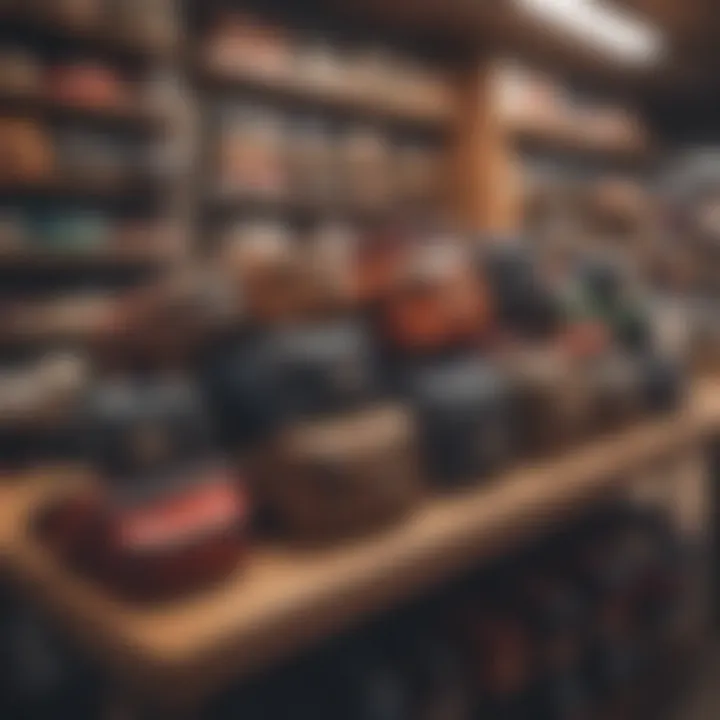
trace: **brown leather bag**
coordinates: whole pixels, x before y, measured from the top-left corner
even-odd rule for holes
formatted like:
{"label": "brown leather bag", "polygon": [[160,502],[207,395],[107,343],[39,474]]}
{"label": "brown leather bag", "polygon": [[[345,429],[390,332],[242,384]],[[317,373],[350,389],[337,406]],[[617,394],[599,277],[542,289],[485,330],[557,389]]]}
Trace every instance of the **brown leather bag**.
{"label": "brown leather bag", "polygon": [[515,353],[507,357],[503,365],[509,372],[515,400],[514,414],[519,446],[523,455],[538,455],[562,449],[586,436],[589,431],[593,413],[593,398],[590,386],[582,368],[558,348],[543,348]]}
{"label": "brown leather bag", "polygon": [[631,421],[639,418],[642,413],[643,404],[642,365],[626,355],[612,351],[591,361],[586,370],[594,399],[592,426],[594,431],[601,432],[617,429]]}
{"label": "brown leather bag", "polygon": [[298,539],[313,540],[355,535],[390,522],[400,517],[411,508],[419,494],[420,476],[415,449],[415,436],[411,415],[399,406],[383,406],[355,413],[304,423],[284,430],[274,444],[265,489],[270,506],[286,529]]}

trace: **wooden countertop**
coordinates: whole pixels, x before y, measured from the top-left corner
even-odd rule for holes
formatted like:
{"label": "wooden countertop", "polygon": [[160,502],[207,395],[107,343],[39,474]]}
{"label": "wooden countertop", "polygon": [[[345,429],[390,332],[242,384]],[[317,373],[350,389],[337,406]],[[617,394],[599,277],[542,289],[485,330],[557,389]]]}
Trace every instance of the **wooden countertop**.
{"label": "wooden countertop", "polygon": [[430,498],[403,522],[383,532],[328,549],[314,550],[266,546],[254,548],[245,567],[220,587],[188,600],[148,608],[124,605],[62,568],[28,532],[30,516],[56,493],[69,492],[82,478],[41,477],[0,487],[0,559],[7,577],[60,623],[81,646],[136,691],[153,699],[160,705],[184,706],[228,681],[267,666],[371,614],[390,606],[508,549],[606,491],[621,484],[625,473],[703,440],[720,429],[720,383],[711,381],[696,384],[686,410],[674,417],[649,421],[614,436],[597,440],[562,457],[530,467],[519,467],[479,487],[449,496]]}

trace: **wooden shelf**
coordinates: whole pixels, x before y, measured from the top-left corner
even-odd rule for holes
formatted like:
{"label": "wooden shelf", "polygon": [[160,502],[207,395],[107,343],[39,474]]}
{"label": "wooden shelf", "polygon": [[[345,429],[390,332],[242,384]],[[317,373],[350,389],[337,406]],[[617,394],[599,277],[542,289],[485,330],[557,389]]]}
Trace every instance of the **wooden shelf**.
{"label": "wooden shelf", "polygon": [[[54,345],[86,345],[99,340],[113,331],[112,323],[118,307],[124,301],[121,292],[111,296],[84,298],[80,296],[61,296],[51,299],[29,301],[17,300],[3,304],[0,308],[0,313],[5,320],[0,328],[0,348],[25,348],[46,347]],[[88,299],[92,302],[90,312],[85,304]]]}
{"label": "wooden shelf", "polygon": [[165,255],[153,251],[135,252],[127,252],[109,249],[77,250],[56,251],[19,248],[15,250],[0,250],[0,272],[10,270],[27,272],[76,270],[87,269],[110,269],[117,268],[128,269],[149,267],[160,264],[169,258]]}
{"label": "wooden shelf", "polygon": [[4,328],[0,333],[0,349],[37,348],[45,348],[53,346],[86,346],[92,343],[104,333],[104,329],[93,325],[59,326],[53,327],[47,326],[20,329],[13,327]]}
{"label": "wooden shelf", "polygon": [[194,598],[146,609],[121,603],[59,565],[28,531],[33,515],[47,503],[86,481],[67,470],[64,477],[33,477],[0,487],[0,557],[9,578],[64,626],[86,650],[134,690],[162,705],[183,707],[231,680],[261,669],[365,618],[385,609],[513,547],[623,483],[626,474],[703,441],[720,430],[720,386],[716,381],[696,385],[686,409],[677,416],[652,420],[591,443],[556,459],[508,472],[479,488],[428,500],[404,521],[381,533],[331,548],[311,551],[286,546],[254,547],[246,566],[220,587]]}
{"label": "wooden shelf", "polygon": [[44,41],[59,42],[70,45],[75,49],[80,45],[84,49],[104,55],[110,54],[122,60],[128,60],[134,63],[146,63],[166,56],[169,52],[169,48],[151,44],[142,40],[139,36],[131,36],[120,32],[113,25],[108,23],[86,26],[79,26],[45,14],[33,7],[22,7],[21,3],[17,3],[17,7],[0,10],[0,22],[15,34],[29,35]]}
{"label": "wooden shelf", "polygon": [[200,66],[196,72],[197,81],[200,86],[216,92],[236,93],[242,91],[249,91],[270,97],[281,102],[304,107],[317,107],[354,117],[382,120],[432,129],[448,129],[456,114],[448,96],[448,101],[434,106],[413,105],[403,101],[394,101],[388,97],[370,97],[359,93],[350,85],[332,87],[304,84],[293,77],[276,77],[260,74],[244,67],[231,72]]}
{"label": "wooden shelf", "polygon": [[325,219],[338,219],[361,223],[369,223],[393,216],[393,207],[374,210],[355,207],[349,204],[335,201],[325,203],[291,196],[265,197],[247,193],[218,192],[210,195],[205,200],[204,209],[207,216],[217,219],[225,219],[244,214],[287,218],[291,220],[314,221]]}
{"label": "wooden shelf", "polygon": [[595,156],[605,156],[619,160],[636,161],[649,160],[652,156],[651,144],[639,136],[623,138],[604,137],[592,132],[592,128],[580,120],[573,122],[558,120],[540,119],[533,117],[509,119],[505,125],[510,137],[516,141],[527,145],[575,154]]}
{"label": "wooden shelf", "polygon": [[163,118],[157,113],[145,110],[137,105],[129,105],[125,107],[87,107],[57,101],[38,93],[11,92],[0,90],[0,114],[27,115],[49,121],[75,121],[105,129],[129,131],[146,134],[162,131],[165,123]]}
{"label": "wooden shelf", "polygon": [[0,434],[39,436],[60,431],[70,426],[73,419],[72,413],[55,413],[37,409],[23,414],[14,413],[0,416]]}
{"label": "wooden shelf", "polygon": [[104,202],[116,202],[137,199],[145,200],[155,196],[159,183],[150,177],[141,177],[112,180],[101,180],[97,178],[71,175],[56,174],[34,181],[17,181],[7,178],[0,178],[0,197],[7,197],[27,199]]}

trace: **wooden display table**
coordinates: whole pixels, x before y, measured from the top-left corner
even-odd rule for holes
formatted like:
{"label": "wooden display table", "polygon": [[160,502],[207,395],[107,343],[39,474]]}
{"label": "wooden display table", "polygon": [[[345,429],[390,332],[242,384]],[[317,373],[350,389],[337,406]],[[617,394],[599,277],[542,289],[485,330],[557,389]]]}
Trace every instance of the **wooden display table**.
{"label": "wooden display table", "polygon": [[148,609],[121,604],[96,587],[64,570],[29,532],[29,518],[57,492],[68,492],[80,479],[41,478],[0,488],[0,558],[9,579],[68,631],[71,637],[148,705],[167,709],[186,708],[227,682],[263,668],[373,613],[384,609],[512,547],[622,483],[629,473],[708,439],[720,429],[720,383],[708,382],[696,385],[686,411],[675,417],[650,421],[585,446],[561,458],[506,473],[483,486],[449,496],[429,499],[403,522],[379,534],[328,549],[310,551],[285,547],[255,547],[247,565],[221,587],[191,599]]}

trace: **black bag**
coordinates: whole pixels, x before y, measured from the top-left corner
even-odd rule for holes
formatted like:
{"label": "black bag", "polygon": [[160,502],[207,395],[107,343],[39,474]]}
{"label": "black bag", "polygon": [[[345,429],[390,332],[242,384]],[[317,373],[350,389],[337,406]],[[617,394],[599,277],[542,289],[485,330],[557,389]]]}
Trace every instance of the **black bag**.
{"label": "black bag", "polygon": [[552,288],[543,283],[537,272],[532,254],[520,244],[511,243],[494,247],[480,255],[480,269],[490,286],[497,315],[502,327],[522,337],[545,337],[551,334],[559,327],[562,317],[561,305]]}
{"label": "black bag", "polygon": [[378,387],[375,353],[370,337],[361,323],[354,321],[340,320],[301,325],[278,330],[269,337],[267,358],[271,365],[279,404],[285,419],[296,419],[349,411],[369,402],[377,395]]}
{"label": "black bag", "polygon": [[89,401],[86,422],[88,449],[91,461],[116,498],[123,504],[140,502],[178,490],[186,483],[190,486],[196,484],[196,475],[217,460],[208,418],[200,394],[191,382],[178,379],[162,378],[128,379],[98,385]]}
{"label": "black bag", "polygon": [[642,386],[643,402],[645,409],[651,413],[657,413],[672,412],[680,407],[685,393],[685,375],[680,364],[660,355],[650,355],[644,357],[640,360],[642,368]]}
{"label": "black bag", "polygon": [[444,487],[476,482],[504,466],[512,454],[510,422],[510,398],[507,384],[500,373],[484,362],[474,359],[445,361],[416,371],[411,383],[410,398],[417,417],[419,443],[426,471],[432,481]]}

